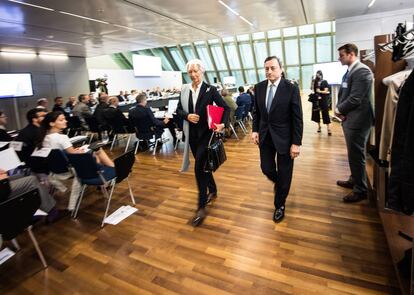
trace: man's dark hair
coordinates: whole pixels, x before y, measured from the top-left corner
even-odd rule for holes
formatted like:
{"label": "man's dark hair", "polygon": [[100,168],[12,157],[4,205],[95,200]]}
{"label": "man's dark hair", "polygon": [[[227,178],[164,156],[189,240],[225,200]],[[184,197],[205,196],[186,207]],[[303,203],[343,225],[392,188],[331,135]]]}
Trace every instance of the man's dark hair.
{"label": "man's dark hair", "polygon": [[273,59],[277,60],[280,68],[282,68],[282,63],[280,59],[281,58],[279,58],[276,56],[270,56],[266,58],[264,62],[265,63]]}
{"label": "man's dark hair", "polygon": [[85,94],[80,94],[78,97],[78,101],[81,102],[82,102],[84,96],[88,96]]}
{"label": "man's dark hair", "polygon": [[244,93],[245,90],[243,86],[240,86],[239,85],[238,90],[240,93]]}
{"label": "man's dark hair", "polygon": [[136,101],[137,103],[141,103],[145,100],[147,99],[146,95],[145,93],[141,93],[136,96]]}
{"label": "man's dark hair", "polygon": [[45,110],[37,108],[36,108],[29,110],[26,115],[26,118],[29,124],[31,124],[33,119],[37,118],[38,117],[38,113],[43,112],[45,112]]}
{"label": "man's dark hair", "polygon": [[55,102],[59,99],[63,99],[63,97],[57,96],[56,98],[55,96],[54,102]]}
{"label": "man's dark hair", "polygon": [[344,50],[347,54],[351,54],[349,53],[354,52],[356,57],[357,55],[358,57],[358,48],[355,44],[351,43],[346,43],[348,44],[342,45],[342,46],[338,48],[338,51]]}

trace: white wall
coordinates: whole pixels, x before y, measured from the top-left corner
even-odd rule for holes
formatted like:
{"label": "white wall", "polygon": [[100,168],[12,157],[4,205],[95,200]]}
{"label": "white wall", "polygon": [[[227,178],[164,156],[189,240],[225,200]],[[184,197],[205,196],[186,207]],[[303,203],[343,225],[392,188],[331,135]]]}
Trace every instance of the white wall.
{"label": "white wall", "polygon": [[177,71],[163,71],[160,77],[134,77],[134,70],[125,70],[103,69],[88,69],[89,75],[89,79],[92,80],[99,78],[107,77],[108,89],[108,94],[113,95],[118,94],[120,90],[125,90],[130,91],[133,89],[142,90],[149,89],[157,87],[164,88],[170,88],[177,87],[181,88],[182,82],[182,76],[181,72]]}
{"label": "white wall", "polygon": [[399,10],[386,12],[352,17],[339,19],[336,20],[336,48],[337,48],[346,43],[355,43],[359,49],[374,49],[374,36],[392,33],[395,32],[395,29],[399,23],[407,21],[413,23],[414,9],[405,9],[403,10]]}
{"label": "white wall", "polygon": [[113,59],[110,55],[105,55],[101,56],[94,57],[88,58],[86,58],[87,68],[90,69],[121,69],[121,68]]}
{"label": "white wall", "polygon": [[25,116],[28,110],[36,106],[36,99],[43,97],[48,98],[51,109],[54,97],[59,96],[66,98],[70,96],[89,92],[88,76],[85,58],[70,57],[70,58],[57,60],[45,59],[35,56],[33,58],[11,57],[0,54],[0,72],[7,73],[30,72],[32,77],[34,92],[34,97],[29,97],[17,98],[17,108],[20,115],[16,118],[13,99],[0,99],[0,109],[6,112],[9,118],[8,129],[15,129],[26,126],[26,121]]}

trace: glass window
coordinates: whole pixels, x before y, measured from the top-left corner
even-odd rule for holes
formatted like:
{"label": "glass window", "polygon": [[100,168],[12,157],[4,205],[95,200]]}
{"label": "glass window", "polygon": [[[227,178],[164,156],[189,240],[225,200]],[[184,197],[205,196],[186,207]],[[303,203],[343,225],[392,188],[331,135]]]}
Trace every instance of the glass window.
{"label": "glass window", "polygon": [[196,45],[203,45],[206,43],[203,41],[197,41],[193,43]]}
{"label": "glass window", "polygon": [[211,84],[215,83],[214,80],[215,77],[218,81],[218,77],[217,77],[215,72],[209,71],[210,72],[206,72],[210,85]]}
{"label": "glass window", "polygon": [[295,65],[299,64],[298,44],[298,43],[297,39],[291,39],[289,40],[284,40],[285,50],[286,62],[285,60],[286,65]]}
{"label": "glass window", "polygon": [[223,82],[223,78],[226,77],[230,76],[229,72],[227,71],[221,71],[219,72],[220,78],[220,82]]}
{"label": "glass window", "polygon": [[233,70],[234,69],[239,69],[241,68],[237,52],[237,49],[234,44],[226,44],[224,45],[228,61],[229,61],[230,68]]}
{"label": "glass window", "polygon": [[172,48],[168,48],[170,53],[172,56],[180,71],[186,71],[186,66],[185,62],[182,57],[179,51],[176,47],[170,47]]}
{"label": "glass window", "polygon": [[284,37],[295,36],[297,35],[297,27],[292,27],[288,28],[284,28],[283,31],[283,35]]}
{"label": "glass window", "polygon": [[163,49],[155,48],[157,49],[152,49],[153,53],[157,56],[161,58],[162,66],[164,70],[168,71],[172,71],[174,70],[172,66],[169,62],[164,53],[162,50]]}
{"label": "glass window", "polygon": [[190,83],[191,81],[190,77],[189,76],[186,72],[183,72],[182,75],[184,83]]}
{"label": "glass window", "polygon": [[268,56],[267,52],[266,43],[263,41],[257,41],[252,45],[254,45],[254,49],[255,53],[256,61],[258,68],[261,68],[261,65],[263,65],[264,61]]}
{"label": "glass window", "polygon": [[309,37],[305,38],[303,36],[300,40],[300,46],[301,62],[302,64],[306,64],[315,63],[315,54],[314,43],[314,39],[313,37]]}
{"label": "glass window", "polygon": [[197,49],[200,60],[202,60],[205,65],[207,71],[212,70],[214,69],[209,55],[208,50],[205,45],[197,45],[196,48]]}
{"label": "glass window", "polygon": [[257,32],[259,33],[254,33],[253,36],[253,40],[255,40],[264,39],[265,37],[265,36],[264,32]]}
{"label": "glass window", "polygon": [[314,28],[313,24],[309,24],[311,25],[307,25],[301,26],[299,27],[299,31],[300,35],[306,35],[313,34],[314,32]]}
{"label": "glass window", "polygon": [[274,30],[268,31],[268,38],[280,38],[280,30],[278,29],[279,30]]}
{"label": "glass window", "polygon": [[251,46],[250,43],[245,43],[239,45],[242,62],[244,68],[254,68],[254,63]]}
{"label": "glass window", "polygon": [[323,23],[317,23],[316,26],[316,32],[317,34],[322,33],[326,33],[331,32],[331,22],[325,22]]}
{"label": "glass window", "polygon": [[234,76],[236,80],[236,86],[244,85],[245,84],[244,80],[241,69],[236,71],[232,71],[232,76]]}
{"label": "glass window", "polygon": [[216,45],[212,45],[210,46],[215,63],[218,70],[226,70],[227,68],[227,67],[223,54],[221,46],[218,44]]}
{"label": "glass window", "polygon": [[308,65],[306,66],[302,66],[301,71],[302,69],[302,73],[301,88],[304,89],[310,89],[312,80],[313,72],[313,65]]}
{"label": "glass window", "polygon": [[219,43],[219,39],[211,39],[213,40],[208,40],[208,43],[211,44],[215,44]]}
{"label": "glass window", "polygon": [[300,76],[299,67],[297,66],[293,67],[287,67],[286,70],[286,78],[291,80],[294,79],[297,81],[299,81]]}
{"label": "glass window", "polygon": [[317,61],[317,63],[328,62],[332,61],[331,60],[331,36],[322,36],[316,38]]}
{"label": "glass window", "polygon": [[252,85],[257,83],[256,70],[247,70],[245,71],[247,80],[247,84],[252,84]]}
{"label": "glass window", "polygon": [[332,23],[332,32],[336,32],[336,23],[334,20]]}
{"label": "glass window", "polygon": [[271,56],[275,55],[275,56],[279,57],[279,58],[284,64],[283,55],[282,46],[282,42],[280,41],[270,41],[269,44],[270,54]]}
{"label": "glass window", "polygon": [[259,77],[259,81],[262,81],[266,79],[265,71],[264,68],[259,68],[258,71]]}
{"label": "glass window", "polygon": [[182,49],[187,59],[187,60],[191,60],[195,58],[195,56],[193,50],[191,46],[182,46]]}
{"label": "glass window", "polygon": [[244,34],[242,35],[238,35],[237,38],[238,41],[249,41],[250,39],[249,40],[249,36],[248,34]]}
{"label": "glass window", "polygon": [[223,40],[223,42],[234,42],[234,37],[225,37],[221,40]]}

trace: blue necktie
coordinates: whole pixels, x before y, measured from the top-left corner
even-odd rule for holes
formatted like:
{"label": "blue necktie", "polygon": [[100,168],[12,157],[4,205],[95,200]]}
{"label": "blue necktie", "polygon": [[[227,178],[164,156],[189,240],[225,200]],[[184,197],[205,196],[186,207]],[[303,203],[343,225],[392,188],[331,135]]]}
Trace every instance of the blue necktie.
{"label": "blue necktie", "polygon": [[347,70],[342,79],[342,82],[345,82],[347,78],[349,71],[350,70]]}
{"label": "blue necktie", "polygon": [[268,87],[270,87],[268,94],[267,100],[267,104],[266,107],[268,112],[269,112],[271,107],[274,96],[274,94],[273,89],[275,85],[273,84],[272,84]]}

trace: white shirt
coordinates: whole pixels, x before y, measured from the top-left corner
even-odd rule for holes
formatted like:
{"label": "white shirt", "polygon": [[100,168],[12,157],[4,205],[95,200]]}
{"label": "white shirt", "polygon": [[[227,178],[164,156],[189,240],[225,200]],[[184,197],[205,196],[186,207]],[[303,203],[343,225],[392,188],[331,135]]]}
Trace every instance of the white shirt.
{"label": "white shirt", "polygon": [[43,141],[43,147],[47,148],[65,150],[73,145],[70,141],[68,136],[64,134],[56,133],[52,133],[47,135]]}
{"label": "white shirt", "polygon": [[203,81],[201,81],[197,86],[195,92],[191,84],[191,87],[190,87],[192,95],[193,105],[194,110],[195,112],[195,108],[197,101]]}
{"label": "white shirt", "polygon": [[274,86],[272,90],[273,90],[273,98],[277,90],[277,88],[281,80],[281,78],[280,78],[273,83],[269,80],[268,81],[266,93],[266,102],[265,106],[267,107],[268,99],[269,92],[271,88],[270,85],[273,84]]}

